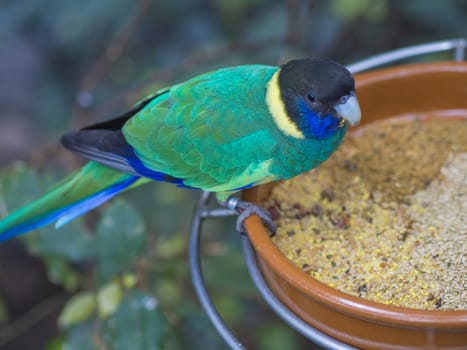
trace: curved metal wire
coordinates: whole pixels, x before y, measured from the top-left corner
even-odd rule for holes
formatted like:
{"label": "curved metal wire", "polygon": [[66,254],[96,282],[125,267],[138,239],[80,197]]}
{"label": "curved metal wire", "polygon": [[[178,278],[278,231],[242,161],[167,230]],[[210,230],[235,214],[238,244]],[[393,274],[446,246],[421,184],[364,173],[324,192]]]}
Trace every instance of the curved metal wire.
{"label": "curved metal wire", "polygon": [[[198,203],[193,216],[189,242],[189,261],[193,285],[202,306],[216,330],[232,350],[242,350],[246,347],[238,340],[222,319],[215,307],[208,293],[202,272],[200,250],[200,243],[202,223],[206,219],[232,216],[237,214],[232,210],[220,208],[210,210],[208,206],[211,194],[203,192]],[[317,330],[298,317],[279,300],[270,289],[263,277],[258,267],[254,252],[247,237],[244,237],[242,242],[244,255],[250,275],[259,292],[268,305],[291,327],[314,343],[331,350],[350,350],[354,348],[331,337]],[[353,73],[356,73],[424,54],[453,50],[453,60],[460,61],[464,60],[467,43],[467,39],[459,38],[408,47],[373,56],[346,67]]]}
{"label": "curved metal wire", "polygon": [[380,66],[406,59],[427,54],[453,50],[453,60],[458,61],[463,61],[465,58],[465,50],[467,46],[467,40],[462,38],[454,39],[434,42],[430,43],[407,47],[376,55],[346,66],[353,73],[357,73],[376,68]]}
{"label": "curved metal wire", "polygon": [[194,212],[189,240],[189,262],[193,285],[201,305],[208,316],[212,324],[228,346],[232,349],[240,350],[245,348],[237,339],[218,313],[208,293],[204,280],[201,266],[200,247],[201,229],[203,221],[208,218],[219,217],[225,217],[235,215],[234,211],[227,209],[221,209],[209,210],[208,206],[211,194],[203,191]]}

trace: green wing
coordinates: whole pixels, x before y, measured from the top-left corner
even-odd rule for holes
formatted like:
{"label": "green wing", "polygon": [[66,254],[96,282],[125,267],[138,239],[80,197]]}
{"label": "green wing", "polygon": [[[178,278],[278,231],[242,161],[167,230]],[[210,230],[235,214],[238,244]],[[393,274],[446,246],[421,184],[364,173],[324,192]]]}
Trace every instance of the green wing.
{"label": "green wing", "polygon": [[127,122],[122,129],[125,139],[134,149],[138,157],[147,168],[181,179],[185,185],[216,192],[237,190],[244,187],[262,182],[273,175],[268,171],[280,136],[265,103],[265,97],[267,84],[277,67],[254,65],[222,69],[198,76],[184,83],[171,87],[167,93],[160,95]]}

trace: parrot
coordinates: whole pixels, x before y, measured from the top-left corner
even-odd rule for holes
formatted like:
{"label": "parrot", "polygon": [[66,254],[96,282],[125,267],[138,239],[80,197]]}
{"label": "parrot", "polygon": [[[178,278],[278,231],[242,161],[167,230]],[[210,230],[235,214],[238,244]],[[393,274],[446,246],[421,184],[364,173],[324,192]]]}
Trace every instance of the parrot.
{"label": "parrot", "polygon": [[84,166],[55,185],[43,196],[8,215],[0,221],[0,242],[54,222],[57,229],[122,192],[154,180],[171,183],[179,187],[214,192],[219,203],[228,203],[230,198],[235,198],[234,205],[238,215],[237,230],[244,230],[243,221],[252,214],[258,214],[267,224],[272,222],[267,211],[258,205],[234,197],[242,190],[273,181],[289,179],[316,167],[328,158],[340,145],[348,127],[357,125],[361,117],[353,76],[344,66],[332,60],[321,58],[300,58],[278,66],[255,64],[225,67],[210,71],[169,87],[160,89],[138,102],[127,111],[111,119],[62,135],[61,142],[65,148],[89,160]]}

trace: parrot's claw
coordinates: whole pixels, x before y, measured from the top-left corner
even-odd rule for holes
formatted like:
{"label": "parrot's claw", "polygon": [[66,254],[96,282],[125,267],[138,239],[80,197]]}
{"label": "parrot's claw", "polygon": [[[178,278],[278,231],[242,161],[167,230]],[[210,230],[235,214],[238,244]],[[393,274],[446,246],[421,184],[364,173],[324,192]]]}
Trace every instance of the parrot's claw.
{"label": "parrot's claw", "polygon": [[229,208],[235,210],[239,215],[237,219],[236,226],[236,230],[241,233],[245,233],[246,231],[244,224],[245,220],[249,217],[254,214],[258,216],[268,228],[272,236],[276,233],[276,226],[273,222],[268,212],[263,208],[253,203],[241,200],[232,196],[226,203]]}

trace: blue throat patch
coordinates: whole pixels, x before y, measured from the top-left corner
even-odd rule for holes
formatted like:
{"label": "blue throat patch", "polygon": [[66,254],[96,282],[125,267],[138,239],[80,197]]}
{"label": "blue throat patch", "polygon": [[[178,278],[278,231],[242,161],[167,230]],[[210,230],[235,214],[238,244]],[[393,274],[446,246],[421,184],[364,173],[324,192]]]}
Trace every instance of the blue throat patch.
{"label": "blue throat patch", "polygon": [[331,136],[337,132],[339,128],[339,118],[330,114],[322,116],[310,110],[304,100],[300,99],[297,103],[300,115],[300,120],[297,126],[306,138],[324,139]]}

